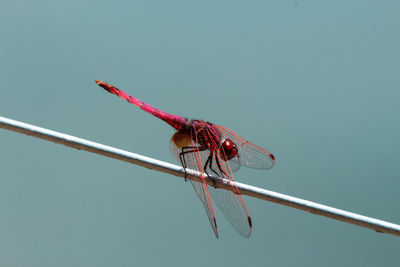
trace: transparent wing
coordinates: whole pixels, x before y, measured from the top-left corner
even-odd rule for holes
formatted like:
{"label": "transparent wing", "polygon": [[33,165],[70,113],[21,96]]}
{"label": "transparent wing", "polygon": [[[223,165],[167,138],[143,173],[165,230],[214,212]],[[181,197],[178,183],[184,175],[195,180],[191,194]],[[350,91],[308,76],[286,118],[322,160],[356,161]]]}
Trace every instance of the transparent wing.
{"label": "transparent wing", "polygon": [[[252,223],[250,215],[244,201],[238,188],[232,183],[230,183],[232,191],[230,191],[219,189],[209,186],[209,191],[215,203],[235,230],[241,235],[246,238],[250,237],[252,229]],[[211,169],[217,170],[219,176],[228,180],[234,182],[231,163],[233,160],[225,161],[221,158],[226,158],[222,149],[218,149],[221,145],[215,143],[216,138],[209,138],[213,148]],[[210,135],[214,133],[211,131]],[[209,169],[207,173],[210,173]]]}
{"label": "transparent wing", "polygon": [[231,130],[223,126],[215,125],[220,132],[223,138],[230,138],[238,147],[239,152],[237,157],[230,160],[231,166],[238,164],[257,169],[268,169],[272,168],[275,162],[275,157],[268,151],[248,141],[247,140]]}
{"label": "transparent wing", "polygon": [[[234,181],[232,170],[230,163],[221,159],[226,158],[220,144],[217,144],[215,140],[221,140],[215,137],[220,133],[212,130],[208,131],[203,131],[200,136],[194,131],[195,137],[187,138],[185,142],[182,142],[183,138],[179,134],[172,137],[170,144],[170,149],[174,156],[180,161],[182,156],[186,167],[203,173],[214,174],[227,179],[230,181]],[[190,181],[204,206],[212,227],[218,238],[218,232],[215,220],[215,215],[211,201],[210,196],[213,198],[214,202],[222,212],[228,221],[238,233],[247,238],[251,235],[252,224],[250,216],[240,192],[237,187],[232,184],[231,192],[224,190],[215,188],[206,184],[205,180],[201,183]],[[203,143],[207,143],[210,145],[208,149],[200,148],[197,140],[202,137]],[[194,149],[188,149],[189,146]],[[179,146],[175,145],[179,142]],[[205,166],[208,169],[204,170]],[[236,164],[237,167],[241,165]],[[204,165],[208,162],[207,166]]]}
{"label": "transparent wing", "polygon": [[[209,155],[209,151],[198,151],[198,144],[192,141],[190,146],[193,149],[187,148],[189,149],[182,150],[182,148],[178,148],[171,138],[170,149],[172,153],[180,162],[181,160],[180,154],[185,162],[182,163],[187,165],[182,167],[185,167],[197,171],[204,174],[203,166],[205,162]],[[203,182],[199,183],[191,180],[189,180],[197,194],[202,203],[204,207],[210,223],[217,238],[219,237],[214,211],[209,192],[206,182],[204,177]],[[180,153],[185,152],[185,155]]]}

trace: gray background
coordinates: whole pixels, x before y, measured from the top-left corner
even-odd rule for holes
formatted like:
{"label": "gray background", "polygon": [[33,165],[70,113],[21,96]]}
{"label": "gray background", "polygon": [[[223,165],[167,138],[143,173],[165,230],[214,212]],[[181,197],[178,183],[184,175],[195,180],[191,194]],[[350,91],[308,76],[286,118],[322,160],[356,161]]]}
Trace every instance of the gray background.
{"label": "gray background", "polygon": [[[400,224],[399,134],[400,1],[394,1],[108,1],[2,1],[0,11],[0,115],[121,148],[177,164],[169,151],[168,144],[173,128],[98,88],[94,80],[99,79],[110,82],[144,101],[173,114],[208,120],[228,127],[275,154],[277,162],[273,170],[261,171],[243,168],[235,174],[235,180]],[[248,241],[237,234],[217,210],[217,219],[222,238],[215,238],[202,206],[190,184],[171,176],[0,129],[0,266],[244,266],[400,266],[399,238],[270,203],[244,197],[255,224],[253,234]]]}

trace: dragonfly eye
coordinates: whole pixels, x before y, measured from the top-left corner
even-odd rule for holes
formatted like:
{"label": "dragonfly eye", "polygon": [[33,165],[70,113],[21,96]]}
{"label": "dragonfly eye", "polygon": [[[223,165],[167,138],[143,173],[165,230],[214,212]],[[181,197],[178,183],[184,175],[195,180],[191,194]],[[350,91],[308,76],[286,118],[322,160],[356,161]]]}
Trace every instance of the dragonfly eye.
{"label": "dragonfly eye", "polygon": [[238,149],[236,145],[231,139],[227,138],[228,139],[223,140],[222,145],[223,151],[224,149],[225,154],[221,154],[221,158],[226,161],[230,160],[235,157],[238,153]]}

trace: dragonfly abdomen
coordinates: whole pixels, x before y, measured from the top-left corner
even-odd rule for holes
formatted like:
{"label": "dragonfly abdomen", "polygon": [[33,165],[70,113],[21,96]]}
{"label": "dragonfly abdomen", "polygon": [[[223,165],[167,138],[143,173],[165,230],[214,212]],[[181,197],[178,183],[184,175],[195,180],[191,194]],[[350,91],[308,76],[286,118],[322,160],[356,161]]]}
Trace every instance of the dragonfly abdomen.
{"label": "dragonfly abdomen", "polygon": [[128,94],[112,85],[102,81],[96,80],[95,82],[100,86],[107,91],[120,97],[124,99],[130,103],[153,115],[154,116],[163,120],[177,130],[180,130],[186,125],[187,121],[185,118],[162,111],[150,105],[145,103],[137,98]]}

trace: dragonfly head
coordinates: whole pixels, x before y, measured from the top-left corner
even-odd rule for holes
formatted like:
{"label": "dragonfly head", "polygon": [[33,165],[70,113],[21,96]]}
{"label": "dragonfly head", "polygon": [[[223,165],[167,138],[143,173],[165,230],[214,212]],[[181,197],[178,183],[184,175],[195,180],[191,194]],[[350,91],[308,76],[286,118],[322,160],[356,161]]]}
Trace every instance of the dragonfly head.
{"label": "dragonfly head", "polygon": [[231,160],[233,158],[238,155],[238,149],[236,145],[231,139],[227,138],[223,140],[221,145],[225,153],[226,154],[221,154],[221,158],[225,161]]}

